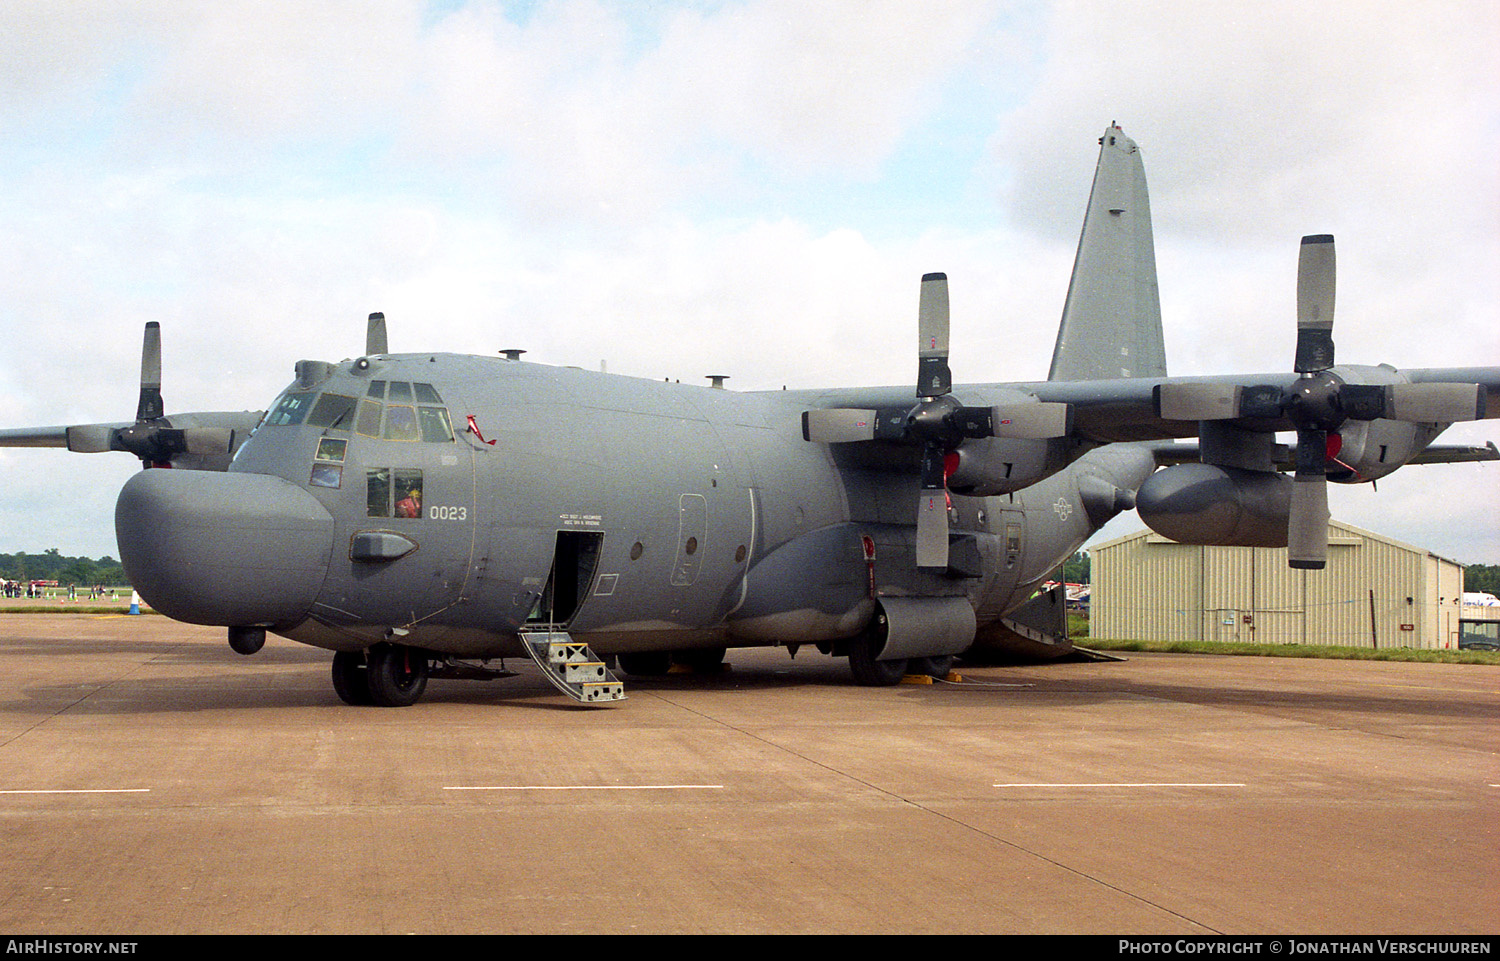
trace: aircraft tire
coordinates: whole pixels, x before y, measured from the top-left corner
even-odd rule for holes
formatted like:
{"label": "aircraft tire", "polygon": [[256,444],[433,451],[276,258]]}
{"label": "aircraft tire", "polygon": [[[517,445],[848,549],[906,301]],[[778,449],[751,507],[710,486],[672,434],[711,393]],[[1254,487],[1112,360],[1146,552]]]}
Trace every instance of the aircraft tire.
{"label": "aircraft tire", "polygon": [[673,661],[697,673],[716,673],[721,670],[728,650],[722,646],[716,648],[696,649],[676,652],[673,656]]}
{"label": "aircraft tire", "polygon": [[404,707],[416,703],[424,692],[428,676],[428,660],[424,651],[406,646],[382,643],[370,648],[368,654],[368,685],[371,703],[384,707]]}
{"label": "aircraft tire", "polygon": [[908,673],[918,675],[924,675],[939,679],[946,678],[951,671],[956,658],[952,655],[912,658],[908,664]]}
{"label": "aircraft tire", "polygon": [[664,676],[669,672],[672,661],[672,653],[667,651],[649,651],[645,652],[625,653],[618,655],[619,666],[628,674],[639,677],[653,677]]}
{"label": "aircraft tire", "polygon": [[908,664],[907,659],[879,660],[874,656],[878,649],[884,647],[884,637],[871,629],[852,639],[848,646],[849,665],[856,682],[862,686],[890,686],[898,683],[907,672]]}
{"label": "aircraft tire", "polygon": [[372,703],[365,660],[363,652],[347,652],[341,651],[334,654],[332,666],[332,679],[335,692],[344,703],[353,706],[368,706]]}

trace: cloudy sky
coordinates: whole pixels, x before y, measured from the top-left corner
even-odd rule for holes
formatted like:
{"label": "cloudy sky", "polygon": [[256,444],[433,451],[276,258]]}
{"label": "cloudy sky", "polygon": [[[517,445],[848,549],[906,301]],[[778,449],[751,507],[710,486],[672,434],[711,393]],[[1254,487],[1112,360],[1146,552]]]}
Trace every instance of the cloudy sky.
{"label": "cloudy sky", "polygon": [[[1044,379],[1102,130],[1116,120],[1143,148],[1151,189],[1169,368],[1174,374],[1282,371],[1291,366],[1298,238],[1332,232],[1339,242],[1338,350],[1341,362],[1421,367],[1500,364],[1500,10],[1493,0],[934,2],[733,2],[220,0],[9,0],[0,17],[0,425],[31,426],[132,418],[143,322],[162,322],[167,410],[262,409],[291,378],[296,359],[357,356],[368,311],[387,313],[392,349],[479,352],[523,346],[529,360],[686,382],[725,372],[736,390],[909,382],[918,280],[926,270],[950,274],[955,378],[972,383]],[[130,456],[1,451],[0,550],[114,555],[113,498],[136,465]],[[1500,563],[1500,464],[1405,469],[1379,486],[1334,489],[1334,516],[1466,562]],[[1445,441],[1500,439],[1500,421],[1452,428]]]}

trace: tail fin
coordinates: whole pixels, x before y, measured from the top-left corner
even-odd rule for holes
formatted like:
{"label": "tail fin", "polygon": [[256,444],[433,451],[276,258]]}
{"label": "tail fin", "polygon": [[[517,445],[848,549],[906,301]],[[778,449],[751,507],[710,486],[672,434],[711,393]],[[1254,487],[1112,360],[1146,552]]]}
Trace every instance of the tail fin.
{"label": "tail fin", "polygon": [[1100,140],[1101,150],[1048,380],[1067,381],[1167,376],[1150,213],[1145,176],[1138,146],[1113,123]]}

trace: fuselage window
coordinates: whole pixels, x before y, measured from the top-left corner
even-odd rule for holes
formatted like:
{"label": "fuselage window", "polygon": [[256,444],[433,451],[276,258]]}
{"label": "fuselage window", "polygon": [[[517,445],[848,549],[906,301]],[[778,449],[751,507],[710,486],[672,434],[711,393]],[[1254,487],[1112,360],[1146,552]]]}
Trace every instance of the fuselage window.
{"label": "fuselage window", "polygon": [[367,470],[367,515],[373,517],[389,517],[391,512],[390,491],[390,470],[385,468]]}
{"label": "fuselage window", "polygon": [[342,464],[345,458],[347,447],[347,439],[325,437],[320,439],[309,481],[310,485],[336,489],[341,486]]}
{"label": "fuselage window", "polygon": [[355,398],[345,395],[329,392],[322,395],[306,419],[310,426],[319,427],[349,429],[355,406]]}
{"label": "fuselage window", "polygon": [[372,398],[379,400],[383,399],[385,395],[386,383],[384,380],[372,380],[369,385],[366,396]]}
{"label": "fuselage window", "polygon": [[348,443],[345,439],[325,437],[320,439],[316,455],[316,460],[340,463],[344,461]]}
{"label": "fuselage window", "polygon": [[319,462],[315,462],[312,467],[309,484],[315,486],[338,489],[341,485],[342,465]]}
{"label": "fuselage window", "polygon": [[372,517],[420,518],[422,511],[423,482],[421,469],[399,469],[380,468],[367,470],[367,514]]}
{"label": "fuselage window", "polygon": [[411,389],[411,385],[407,382],[393,382],[388,383],[388,388],[387,401],[394,403],[411,403],[413,399]]}
{"label": "fuselage window", "polygon": [[396,469],[393,473],[393,495],[395,499],[395,507],[394,516],[401,518],[409,518],[416,519],[422,517],[422,472],[418,469]]}
{"label": "fuselage window", "polygon": [[432,442],[443,443],[452,441],[453,437],[447,409],[443,407],[421,406],[418,410],[421,432],[421,439],[425,442]]}
{"label": "fuselage window", "polygon": [[416,441],[420,437],[415,408],[401,405],[391,405],[386,408],[384,427],[382,437],[387,440],[404,441]]}
{"label": "fuselage window", "polygon": [[317,395],[309,393],[289,393],[282,396],[266,418],[266,423],[279,426],[302,424]]}
{"label": "fuselage window", "polygon": [[435,389],[431,384],[423,383],[415,383],[412,385],[414,392],[416,401],[420,403],[429,404],[442,404],[442,400]]}

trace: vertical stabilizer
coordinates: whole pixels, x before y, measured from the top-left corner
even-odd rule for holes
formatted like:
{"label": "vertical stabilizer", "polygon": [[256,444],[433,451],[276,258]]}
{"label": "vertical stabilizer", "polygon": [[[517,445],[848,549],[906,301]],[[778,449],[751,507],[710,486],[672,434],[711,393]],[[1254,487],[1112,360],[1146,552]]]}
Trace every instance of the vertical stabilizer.
{"label": "vertical stabilizer", "polygon": [[1101,139],[1101,149],[1048,380],[1071,381],[1167,376],[1152,232],[1145,173],[1138,146],[1112,123]]}

